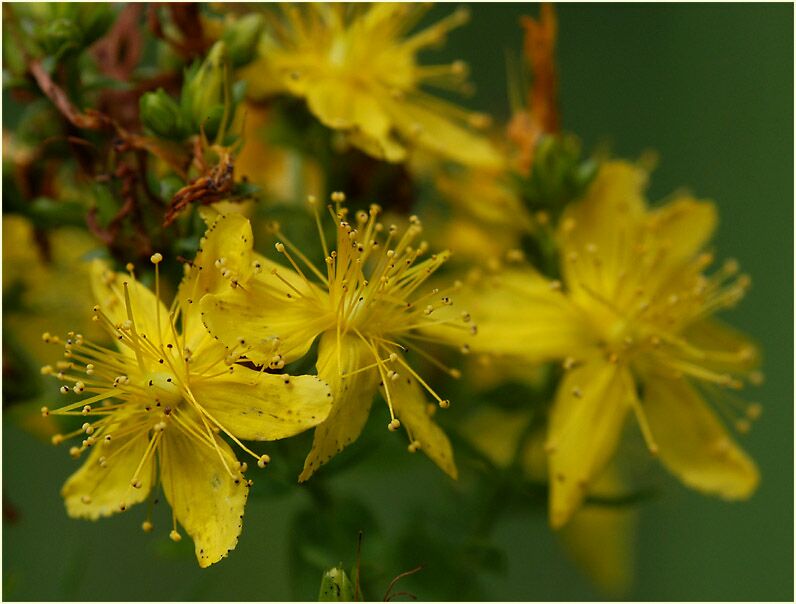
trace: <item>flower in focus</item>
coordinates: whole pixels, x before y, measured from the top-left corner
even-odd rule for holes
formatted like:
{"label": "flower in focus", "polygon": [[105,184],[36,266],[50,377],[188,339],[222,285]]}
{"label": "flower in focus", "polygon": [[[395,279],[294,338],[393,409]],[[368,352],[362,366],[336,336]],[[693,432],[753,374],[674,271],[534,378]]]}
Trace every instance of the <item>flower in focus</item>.
{"label": "flower in focus", "polygon": [[737,276],[737,263],[729,261],[711,275],[703,274],[712,261],[712,255],[701,251],[716,226],[715,206],[683,195],[657,209],[648,209],[642,195],[647,175],[642,169],[620,162],[605,163],[585,197],[565,211],[559,228],[562,281],[551,281],[532,271],[515,269],[504,272],[487,288],[484,283],[468,303],[479,324],[477,350],[519,358],[532,363],[561,360],[565,369],[549,418],[547,447],[551,480],[550,521],[556,529],[570,519],[616,449],[628,413],[634,413],[648,447],[675,476],[692,488],[732,500],[749,497],[760,481],[755,463],[736,445],[717,413],[731,421],[739,432],[745,432],[760,412],[760,405],[743,402],[733,391],[759,380],[757,348],[742,335],[711,318],[715,312],[732,306],[742,298],[750,282],[746,275]]}
{"label": "flower in focus", "polygon": [[415,58],[419,51],[441,43],[448,32],[466,21],[469,13],[462,8],[425,29],[409,33],[428,9],[427,5],[402,3],[353,4],[332,3],[312,5],[284,5],[280,12],[267,14],[268,30],[260,46],[260,57],[240,73],[249,84],[248,94],[256,99],[284,93],[306,99],[310,111],[327,127],[344,132],[350,142],[375,157],[393,162],[405,161],[409,149],[416,147],[464,164],[497,167],[501,159],[485,138],[473,132],[471,128],[485,125],[488,120],[481,114],[473,113],[425,92],[421,87],[428,85],[451,89],[467,90],[467,67],[461,60],[445,65],[419,65]]}
{"label": "flower in focus", "polygon": [[360,211],[351,219],[340,203],[345,199],[341,193],[334,193],[335,209],[328,207],[336,222],[336,249],[329,251],[314,197],[312,201],[325,258],[325,272],[321,272],[276,226],[277,248],[293,268],[255,258],[253,276],[232,274],[241,286],[202,298],[201,307],[204,320],[211,334],[228,345],[246,337],[245,356],[256,363],[278,367],[303,356],[318,338],[317,374],[330,384],[334,400],[328,419],[316,429],[313,444],[300,477],[302,481],[358,437],[364,427],[375,392],[380,388],[390,413],[389,430],[406,428],[411,453],[421,448],[446,474],[457,476],[450,441],[431,418],[436,407],[428,404],[425,389],[443,409],[450,403],[439,396],[415,370],[404,355],[410,349],[456,378],[460,372],[447,367],[425,350],[427,343],[438,341],[422,332],[433,325],[446,324],[469,334],[475,332],[468,313],[462,311],[453,318],[437,318],[439,309],[453,307],[449,291],[421,286],[449,258],[446,251],[421,260],[428,250],[427,242],[414,243],[422,229],[416,216],[404,232],[394,225],[386,227],[379,221],[380,207],[372,205],[369,212]]}
{"label": "flower in focus", "polygon": [[[154,293],[137,281],[131,264],[129,275],[117,274],[97,259],[92,266],[93,286],[96,299],[95,318],[117,342],[117,351],[100,346],[71,331],[65,342],[45,332],[43,340],[64,345],[66,360],[41,369],[65,382],[60,391],[73,400],[57,410],[42,409],[43,414],[86,417],[81,429],[52,438],[55,444],[83,434],[82,444],[69,450],[75,458],[88,451],[86,463],[68,479],[62,490],[69,516],[93,519],[108,516],[148,499],[158,481],[173,510],[172,540],[180,540],[177,521],[193,539],[199,566],[206,567],[223,558],[237,543],[250,482],[243,477],[247,464],[238,462],[223,433],[254,458],[260,468],[267,465],[270,457],[253,452],[239,440],[274,440],[297,434],[321,422],[327,416],[332,399],[327,386],[314,376],[294,377],[262,373],[236,363],[241,356],[214,341],[204,329],[194,303],[203,294],[228,285],[211,267],[220,254],[229,259],[230,265],[252,239],[247,220],[239,215],[219,215],[212,223],[194,263],[187,270],[174,303],[168,309],[159,301],[158,265],[163,257],[155,253],[156,289]],[[153,529],[150,519],[143,523],[144,531]]]}

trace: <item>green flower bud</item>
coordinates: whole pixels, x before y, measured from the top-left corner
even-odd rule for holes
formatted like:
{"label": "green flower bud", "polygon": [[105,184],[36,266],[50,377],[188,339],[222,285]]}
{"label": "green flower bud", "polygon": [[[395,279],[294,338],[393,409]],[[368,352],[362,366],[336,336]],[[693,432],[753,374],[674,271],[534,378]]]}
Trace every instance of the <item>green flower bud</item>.
{"label": "green flower bud", "polygon": [[61,57],[70,52],[80,49],[82,44],[82,33],[79,27],[75,21],[71,19],[62,17],[41,25],[38,31],[38,40],[45,53],[57,57]]}
{"label": "green flower bud", "polygon": [[252,61],[256,55],[257,46],[264,27],[264,21],[261,14],[249,14],[235,21],[225,29],[222,39],[227,45],[231,63],[235,67],[240,67]]}
{"label": "green flower bud", "polygon": [[160,137],[172,139],[180,139],[184,137],[185,133],[184,121],[180,107],[163,89],[159,89],[155,92],[149,92],[142,95],[140,99],[140,115],[141,123],[153,134]]}
{"label": "green flower bud", "polygon": [[231,68],[226,45],[223,41],[218,41],[211,49],[202,64],[195,64],[186,72],[181,101],[184,115],[190,119],[191,124],[195,131],[204,130],[209,139],[214,139],[217,135],[223,138],[227,126],[232,120],[234,110],[232,101],[230,77]]}
{"label": "green flower bud", "polygon": [[318,600],[322,602],[326,601],[331,602],[350,602],[354,600],[354,587],[347,575],[341,566],[332,568],[324,572],[322,579]]}

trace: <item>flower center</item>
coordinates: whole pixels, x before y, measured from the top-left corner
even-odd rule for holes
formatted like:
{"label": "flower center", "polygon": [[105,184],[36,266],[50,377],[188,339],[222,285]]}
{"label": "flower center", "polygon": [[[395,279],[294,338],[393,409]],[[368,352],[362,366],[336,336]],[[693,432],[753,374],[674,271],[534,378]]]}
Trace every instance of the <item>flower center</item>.
{"label": "flower center", "polygon": [[174,376],[168,372],[154,372],[146,375],[145,380],[149,395],[153,397],[155,401],[161,403],[161,405],[175,407],[182,401],[183,396]]}

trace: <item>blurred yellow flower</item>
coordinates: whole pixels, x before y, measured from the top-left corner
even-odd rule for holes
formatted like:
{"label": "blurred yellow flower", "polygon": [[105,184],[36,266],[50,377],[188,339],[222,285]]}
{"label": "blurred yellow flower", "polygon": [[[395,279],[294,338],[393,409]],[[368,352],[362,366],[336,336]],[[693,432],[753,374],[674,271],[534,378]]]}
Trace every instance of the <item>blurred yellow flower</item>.
{"label": "blurred yellow flower", "polygon": [[415,57],[419,51],[441,43],[449,31],[468,20],[468,11],[460,9],[434,24],[415,33],[409,33],[428,9],[428,5],[405,3],[329,3],[325,4],[284,4],[279,13],[267,12],[268,30],[259,46],[260,58],[240,72],[248,84],[248,93],[254,100],[285,93],[305,99],[310,111],[327,127],[344,132],[348,141],[375,157],[393,162],[404,162],[410,149],[416,147],[431,151],[436,155],[465,164],[496,168],[502,161],[487,139],[473,132],[473,128],[485,125],[489,121],[481,114],[473,113],[422,90],[425,84],[450,89],[466,89],[467,66],[460,60],[446,65],[419,65]]}
{"label": "blurred yellow flower", "polygon": [[[147,499],[158,479],[173,511],[172,539],[179,540],[178,521],[193,539],[199,566],[206,567],[223,558],[237,543],[250,482],[242,477],[247,465],[240,463],[220,434],[224,433],[265,468],[269,456],[256,454],[238,440],[274,440],[297,434],[324,420],[332,403],[329,388],[314,376],[292,377],[262,373],[235,363],[241,355],[213,341],[202,325],[194,299],[228,284],[212,265],[222,255],[231,266],[252,247],[249,221],[237,214],[215,217],[194,263],[189,267],[173,304],[168,309],[159,300],[158,253],[151,258],[156,268],[156,289],[154,293],[135,279],[132,264],[128,276],[114,273],[99,259],[92,264],[92,283],[98,304],[93,308],[97,320],[117,342],[118,351],[99,346],[71,331],[65,342],[45,332],[43,340],[64,345],[66,360],[41,368],[65,383],[60,392],[74,399],[57,410],[42,409],[43,414],[83,416],[87,419],[79,430],[52,438],[55,444],[83,434],[82,445],[69,450],[75,458],[90,450],[87,461],[65,484],[62,491],[69,516],[95,519],[124,510]],[[143,526],[148,531],[153,527],[148,519]]]}
{"label": "blurred yellow flower", "polygon": [[[421,333],[425,328],[443,322],[469,333],[474,330],[465,311],[453,319],[437,319],[435,311],[453,305],[447,291],[436,289],[420,290],[424,283],[448,258],[446,251],[421,260],[428,248],[426,241],[413,245],[422,228],[415,216],[403,234],[394,224],[386,228],[379,220],[380,208],[374,205],[350,218],[340,205],[344,195],[335,192],[336,210],[329,208],[336,222],[336,249],[329,251],[315,200],[311,199],[324,251],[325,275],[276,228],[280,241],[275,245],[293,269],[262,259],[255,260],[255,273],[250,277],[235,273],[231,276],[240,286],[201,299],[202,316],[209,331],[227,345],[246,339],[245,355],[256,363],[278,367],[305,355],[317,337],[319,341],[317,365],[318,375],[330,384],[335,401],[328,419],[316,429],[313,446],[300,477],[302,481],[358,437],[368,417],[372,400],[379,387],[390,411],[389,430],[407,429],[410,451],[422,450],[444,471],[455,478],[457,473],[449,440],[431,418],[435,407],[428,404],[424,389],[444,408],[450,403],[438,395],[411,366],[403,354],[410,349],[457,377],[459,371],[445,367],[424,349],[429,338]],[[304,269],[313,274],[313,281],[305,277]]]}
{"label": "blurred yellow flower", "polygon": [[757,378],[758,349],[745,337],[712,319],[710,315],[739,301],[750,283],[747,275],[736,276],[738,265],[730,260],[710,276],[703,274],[713,257],[701,250],[715,228],[716,212],[712,204],[681,195],[658,209],[648,209],[642,193],[648,176],[642,169],[622,162],[605,163],[584,199],[566,209],[559,228],[562,282],[548,280],[530,270],[509,270],[481,288],[468,302],[481,330],[473,349],[512,356],[534,363],[563,359],[564,372],[550,416],[547,444],[551,479],[550,516],[552,526],[561,528],[578,508],[588,490],[615,452],[628,413],[633,411],[649,448],[673,474],[692,488],[729,499],[748,498],[760,479],[754,462],[736,445],[707,401],[743,432],[760,412],[760,405],[743,402],[732,391]]}
{"label": "blurred yellow flower", "polygon": [[85,311],[92,303],[88,265],[81,259],[98,246],[95,241],[85,230],[69,227],[47,230],[47,237],[38,237],[31,222],[23,216],[9,214],[3,216],[3,291],[6,296],[18,288],[19,303],[6,308],[3,319],[5,329],[14,334],[39,364],[45,363],[51,350],[38,338],[43,330],[61,326],[64,332],[68,329],[77,329],[89,336],[98,337],[104,333],[91,322]]}

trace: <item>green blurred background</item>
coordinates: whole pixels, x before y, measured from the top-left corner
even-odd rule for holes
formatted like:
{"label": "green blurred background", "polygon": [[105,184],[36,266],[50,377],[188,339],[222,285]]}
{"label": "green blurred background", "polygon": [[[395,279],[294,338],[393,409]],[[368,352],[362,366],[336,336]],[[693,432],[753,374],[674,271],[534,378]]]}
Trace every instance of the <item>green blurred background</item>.
{"label": "green blurred background", "polygon": [[[732,504],[702,497],[669,480],[663,495],[642,507],[636,582],[629,598],[660,600],[793,600],[793,161],[793,7],[785,4],[566,5],[558,5],[560,89],[564,127],[581,136],[588,150],[607,143],[616,155],[632,158],[651,148],[661,157],[651,182],[650,199],[659,199],[682,185],[718,203],[722,219],[715,243],[720,258],[735,256],[754,279],[748,299],[724,318],[758,338],[764,350],[766,382],[754,395],[765,405],[764,415],[742,442],[761,467],[763,480],[751,502]],[[189,539],[173,545],[162,530],[148,536],[139,529],[143,509],[97,523],[69,520],[57,491],[76,465],[63,450],[46,446],[8,421],[3,422],[3,493],[19,514],[12,522],[3,515],[3,599],[51,600],[291,599],[316,597],[320,577],[311,573],[297,574],[290,565],[289,546],[299,526],[296,514],[306,509],[311,499],[306,488],[284,488],[264,475],[257,481],[246,512],[245,531],[231,558],[205,571],[197,568]],[[499,600],[562,600],[600,597],[561,551],[538,510],[514,509],[497,520],[491,545],[473,562],[470,538],[459,529],[457,493],[428,462],[404,454],[401,441],[383,438],[355,444],[350,457],[367,452],[355,466],[341,461],[328,485],[339,498],[355,498],[372,510],[374,518],[367,520],[362,560],[402,558],[408,565],[383,570],[391,577],[423,560],[434,584],[413,577],[400,584],[426,600],[477,597]],[[449,46],[427,59],[463,58],[470,63],[478,92],[468,103],[502,118],[507,115],[505,51],[520,52],[522,36],[518,16],[539,13],[536,4],[472,4],[472,22],[451,35]],[[444,584],[445,566],[463,559],[484,570],[476,580],[479,588]],[[420,532],[405,534],[411,522],[429,515],[438,534],[432,540]],[[354,562],[355,533],[348,547],[326,562]],[[366,595],[379,599],[387,584],[380,585]],[[335,516],[320,519],[333,534]],[[345,511],[356,519],[360,513],[353,503]],[[434,14],[445,14],[453,6],[436,7]]]}

